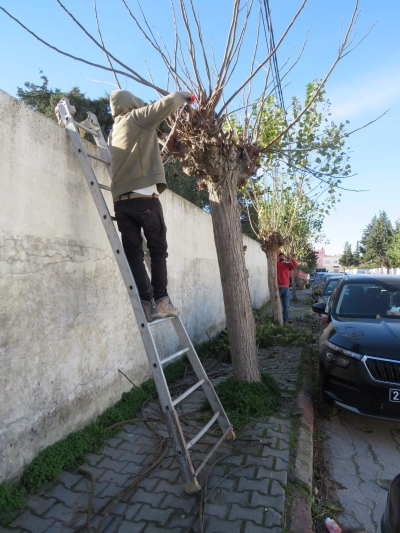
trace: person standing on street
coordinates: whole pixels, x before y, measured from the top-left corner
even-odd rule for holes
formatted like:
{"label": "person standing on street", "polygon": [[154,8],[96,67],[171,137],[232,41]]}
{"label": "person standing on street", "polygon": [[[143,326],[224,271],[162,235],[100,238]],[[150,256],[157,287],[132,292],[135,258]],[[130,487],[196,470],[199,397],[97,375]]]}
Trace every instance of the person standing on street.
{"label": "person standing on street", "polygon": [[[115,90],[110,95],[110,105],[114,123],[108,142],[111,158],[112,192],[115,214],[125,253],[138,289],[145,315],[149,322],[160,318],[177,316],[179,312],[172,304],[167,293],[167,251],[166,228],[161,204],[158,197],[167,187],[164,169],[156,129],[159,124],[185,103],[190,103],[193,99],[190,93],[181,91],[169,94],[149,106],[126,90]],[[142,246],[141,229],[143,229],[151,259],[151,283],[145,268]]]}
{"label": "person standing on street", "polygon": [[289,280],[290,272],[296,268],[297,268],[298,264],[294,256],[292,254],[290,257],[290,261],[286,261],[285,255],[281,252],[278,256],[277,271],[277,275],[279,292],[282,304],[283,314],[283,320],[284,324],[287,324],[289,319],[290,297],[289,284]]}

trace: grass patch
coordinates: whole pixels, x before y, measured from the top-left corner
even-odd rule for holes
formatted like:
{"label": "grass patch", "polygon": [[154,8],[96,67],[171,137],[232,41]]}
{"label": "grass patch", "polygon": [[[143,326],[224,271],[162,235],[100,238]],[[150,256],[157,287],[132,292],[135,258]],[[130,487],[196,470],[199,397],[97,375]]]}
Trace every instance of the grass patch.
{"label": "grass patch", "polygon": [[223,406],[231,422],[236,429],[240,430],[254,418],[271,415],[280,406],[281,402],[279,387],[275,380],[267,374],[262,374],[262,381],[253,383],[243,382],[238,380],[232,376],[217,385],[216,391]]}
{"label": "grass patch", "polygon": [[313,342],[313,334],[303,331],[295,330],[289,326],[277,324],[271,321],[264,321],[264,322],[256,326],[256,335],[257,343],[263,348],[267,348],[274,345],[289,346],[287,345],[296,346],[300,346],[304,344]]}
{"label": "grass patch", "polygon": [[[10,484],[4,481],[0,486],[0,522],[8,521],[11,511],[24,507],[27,492],[34,491],[44,483],[56,479],[62,470],[71,470],[81,463],[87,453],[95,452],[102,448],[107,440],[117,434],[122,428],[105,429],[109,426],[117,422],[134,418],[146,399],[156,393],[156,387],[153,379],[149,379],[139,386],[132,389],[128,392],[123,393],[121,398],[115,405],[104,412],[93,422],[84,428],[69,435],[64,439],[48,447],[39,454],[26,468],[19,483]],[[164,370],[168,384],[172,382],[183,375],[187,364],[181,360],[167,366]]]}
{"label": "grass patch", "polygon": [[229,338],[228,334],[227,329],[224,329],[217,337],[202,344],[198,349],[198,354],[201,360],[203,361],[210,356],[221,361],[231,362],[231,355],[229,343]]}

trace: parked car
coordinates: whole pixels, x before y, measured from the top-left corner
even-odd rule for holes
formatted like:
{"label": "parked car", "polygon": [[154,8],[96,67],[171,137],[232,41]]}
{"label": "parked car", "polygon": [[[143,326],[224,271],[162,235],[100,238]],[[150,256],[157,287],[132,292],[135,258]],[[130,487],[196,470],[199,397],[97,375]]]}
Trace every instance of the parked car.
{"label": "parked car", "polygon": [[327,413],[332,412],[334,405],[363,415],[400,421],[400,276],[380,275],[345,275],[334,290],[327,305],[322,302],[312,305],[313,312],[327,316],[327,324],[319,339],[319,398],[321,409]]}
{"label": "parked car", "polygon": [[316,273],[314,272],[310,272],[310,276],[309,280],[310,284],[312,284],[314,280]]}
{"label": "parked car", "polygon": [[320,293],[319,293],[317,301],[327,304],[330,297],[333,291],[343,277],[343,275],[334,274],[330,276],[324,276],[322,288]]}
{"label": "parked car", "polygon": [[320,272],[322,273],[317,273],[316,277],[312,286],[312,298],[314,302],[318,302],[318,299],[322,291],[322,288],[327,279],[337,274],[330,272]]}

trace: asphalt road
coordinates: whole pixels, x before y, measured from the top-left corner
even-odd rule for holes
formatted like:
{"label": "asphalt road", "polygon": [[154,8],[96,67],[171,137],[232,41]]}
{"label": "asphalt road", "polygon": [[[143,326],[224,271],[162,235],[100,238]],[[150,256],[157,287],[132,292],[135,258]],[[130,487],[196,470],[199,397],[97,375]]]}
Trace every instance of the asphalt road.
{"label": "asphalt road", "polygon": [[341,412],[325,423],[325,429],[329,436],[326,442],[326,448],[332,469],[332,477],[344,488],[338,488],[338,498],[345,511],[339,518],[338,522],[344,532],[365,532],[369,533],[380,532],[380,521],[385,508],[388,491],[378,485],[377,480],[390,480],[400,472],[400,424],[368,418],[345,412]]}

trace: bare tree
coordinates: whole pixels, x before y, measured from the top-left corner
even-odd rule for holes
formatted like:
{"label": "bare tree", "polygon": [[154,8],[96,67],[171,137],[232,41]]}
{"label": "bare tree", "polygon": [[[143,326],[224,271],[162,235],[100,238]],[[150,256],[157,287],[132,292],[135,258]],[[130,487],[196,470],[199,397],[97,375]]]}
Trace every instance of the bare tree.
{"label": "bare tree", "polygon": [[[152,28],[140,4],[136,14],[131,10],[126,0],[122,0],[129,15],[144,39],[159,55],[164,64],[169,81],[176,89],[193,91],[197,97],[197,104],[192,111],[188,109],[180,114],[167,144],[171,156],[181,161],[184,170],[197,178],[202,186],[208,188],[210,195],[210,205],[221,278],[234,373],[238,379],[251,382],[261,379],[256,347],[255,328],[244,258],[237,192],[258,169],[263,155],[280,149],[280,141],[303,116],[305,109],[290,123],[285,123],[277,130],[271,130],[267,140],[261,137],[263,113],[251,114],[252,82],[256,76],[264,76],[264,87],[257,99],[260,110],[273,89],[274,79],[270,77],[269,63],[306,4],[304,0],[272,50],[267,54],[260,53],[260,23],[264,9],[262,0],[232,0],[232,13],[222,60],[217,67],[213,52],[206,51],[199,16],[195,10],[193,0],[171,0],[172,20],[175,32],[175,44],[169,51],[162,39]],[[61,51],[43,40],[2,8],[11,17],[39,40],[62,54],[112,72],[125,75],[141,84],[152,87],[160,94],[166,94],[164,90],[138,73],[127,66],[105,48],[103,40],[97,41],[61,2],[57,0],[60,5],[82,30],[107,56],[109,68]],[[336,64],[349,50],[350,36],[358,14],[357,3],[338,55],[328,73],[322,81],[313,98],[316,98]],[[243,105],[245,113],[243,126],[239,128],[229,106],[237,105],[246,89]],[[242,57],[241,52],[246,35],[253,37],[255,33],[254,53],[249,66],[247,57]],[[239,86],[232,88],[232,75],[241,65],[239,70],[248,72]],[[252,20],[258,20],[257,29],[248,30]],[[181,35],[181,28],[185,28],[185,43]]]}

